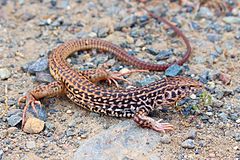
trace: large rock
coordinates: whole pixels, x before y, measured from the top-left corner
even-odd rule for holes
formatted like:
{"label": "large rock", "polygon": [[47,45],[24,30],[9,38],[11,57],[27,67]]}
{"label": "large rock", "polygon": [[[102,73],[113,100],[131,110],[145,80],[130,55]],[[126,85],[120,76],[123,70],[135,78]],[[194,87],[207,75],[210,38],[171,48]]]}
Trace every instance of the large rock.
{"label": "large rock", "polygon": [[94,137],[82,143],[76,152],[75,152],[73,160],[101,160],[124,159],[145,159],[156,156],[152,152],[158,145],[161,141],[161,133],[159,133],[149,129],[144,129],[136,125],[132,120],[126,120],[100,133]]}

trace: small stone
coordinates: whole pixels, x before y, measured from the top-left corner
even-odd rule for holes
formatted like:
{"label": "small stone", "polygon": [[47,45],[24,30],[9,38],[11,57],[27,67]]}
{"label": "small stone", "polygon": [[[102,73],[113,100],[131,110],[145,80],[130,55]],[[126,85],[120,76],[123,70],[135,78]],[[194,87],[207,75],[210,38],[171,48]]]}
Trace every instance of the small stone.
{"label": "small stone", "polygon": [[236,120],[236,123],[240,124],[240,118]]}
{"label": "small stone", "polygon": [[0,160],[4,159],[3,158],[3,154],[4,154],[3,150],[0,150]]}
{"label": "small stone", "polygon": [[84,130],[81,129],[78,134],[81,138],[82,139],[86,139],[87,137],[87,132],[88,131]]}
{"label": "small stone", "polygon": [[24,132],[32,134],[39,133],[43,130],[44,126],[44,121],[41,120],[33,117],[29,117],[31,118],[28,118],[24,126],[23,130]]}
{"label": "small stone", "polygon": [[140,22],[145,22],[149,19],[147,15],[142,15],[144,16],[140,16],[139,19]]}
{"label": "small stone", "polygon": [[40,58],[28,67],[28,72],[34,74],[34,73],[47,70],[48,66],[48,59],[46,58]]}
{"label": "small stone", "polygon": [[[24,156],[21,157],[21,160],[41,160],[43,159],[39,157],[33,153],[29,152],[26,152]],[[21,149],[21,148],[20,147],[20,149]],[[40,150],[39,149],[39,151],[40,151]]]}
{"label": "small stone", "polygon": [[206,112],[206,115],[209,116],[213,116],[213,112]]}
{"label": "small stone", "polygon": [[237,32],[235,36],[234,36],[236,40],[240,40],[240,32],[238,32],[238,34]]}
{"label": "small stone", "polygon": [[160,138],[160,142],[164,144],[170,144],[171,142],[171,137],[168,135],[164,135]]}
{"label": "small stone", "polygon": [[71,128],[69,128],[66,132],[66,136],[68,137],[73,136],[75,135],[74,130]]}
{"label": "small stone", "polygon": [[118,30],[123,28],[124,27],[131,27],[135,24],[137,23],[137,17],[135,15],[131,15],[126,17],[117,25],[116,29]]}
{"label": "small stone", "polygon": [[130,70],[127,68],[123,68],[118,72],[121,74],[125,74],[129,72]]}
{"label": "small stone", "polygon": [[218,115],[220,119],[224,122],[226,122],[228,119],[227,114],[223,112],[221,113],[218,114]]}
{"label": "small stone", "polygon": [[212,98],[212,107],[217,108],[221,108],[224,104],[224,102],[215,98]]}
{"label": "small stone", "polygon": [[225,23],[232,24],[240,24],[240,18],[238,17],[229,16],[227,17],[223,17],[223,19],[222,19]]}
{"label": "small stone", "polygon": [[215,51],[220,54],[224,53],[223,52],[222,48],[218,45],[215,46]]}
{"label": "small stone", "polygon": [[42,83],[49,83],[54,81],[54,79],[49,73],[41,72],[37,72],[36,75],[36,81]]}
{"label": "small stone", "polygon": [[8,105],[11,106],[15,105],[16,103],[16,99],[12,98],[10,98],[7,102]]}
{"label": "small stone", "polygon": [[8,124],[9,125],[13,127],[20,123],[22,119],[23,118],[19,115],[17,114],[15,115],[11,115],[11,116],[7,118]]}
{"label": "small stone", "polygon": [[67,114],[71,114],[73,112],[71,110],[67,110],[66,112]]}
{"label": "small stone", "polygon": [[33,110],[32,106],[29,106],[27,112],[27,117],[30,113],[30,115],[36,117],[41,120],[46,121],[47,120],[47,116],[46,107],[42,106],[41,106],[38,104],[35,105],[35,106],[37,113],[36,115],[34,108]]}
{"label": "small stone", "polygon": [[214,15],[213,12],[211,12],[208,8],[204,7],[200,7],[199,11],[196,16],[198,18],[204,18],[209,19],[213,18]]}
{"label": "small stone", "polygon": [[129,44],[133,44],[134,42],[134,38],[132,38],[132,37],[127,35],[126,39]]}
{"label": "small stone", "polygon": [[238,133],[236,133],[235,136],[234,136],[236,141],[240,141],[240,132]]}
{"label": "small stone", "polygon": [[23,14],[21,18],[22,18],[23,21],[28,21],[34,18],[35,16],[30,13],[27,12]]}
{"label": "small stone", "polygon": [[216,156],[216,154],[214,153],[209,153],[209,158],[215,158]]}
{"label": "small stone", "polygon": [[51,122],[47,122],[45,123],[46,129],[48,129],[50,131],[54,131],[55,129],[55,128],[54,124],[50,123]]}
{"label": "small stone", "polygon": [[[5,130],[1,131],[0,132],[0,139],[4,139],[10,134]],[[0,160],[1,160],[1,159],[0,158]]]}
{"label": "small stone", "polygon": [[36,147],[36,145],[35,141],[28,141],[26,142],[26,146],[28,149],[32,149]]}
{"label": "small stone", "polygon": [[187,139],[195,139],[197,135],[197,134],[196,130],[192,129],[193,130],[190,130],[188,134]]}
{"label": "small stone", "polygon": [[240,86],[238,87],[237,87],[234,91],[238,93],[240,93]]}
{"label": "small stone", "polygon": [[182,67],[177,64],[175,64],[171,65],[167,70],[166,68],[165,74],[166,76],[170,76],[171,77],[176,76],[182,71]]}
{"label": "small stone", "polygon": [[151,54],[153,55],[157,55],[158,53],[159,52],[155,49],[153,48],[147,48],[146,51]]}
{"label": "small stone", "polygon": [[140,39],[137,39],[136,43],[134,44],[138,47],[141,47],[145,45],[145,42]]}
{"label": "small stone", "polygon": [[71,128],[76,126],[77,123],[75,119],[73,119],[73,120],[69,122],[68,127],[72,127]]}
{"label": "small stone", "polygon": [[209,71],[205,71],[202,73],[201,74],[199,77],[200,82],[204,83],[205,85],[207,83],[210,78],[209,75]]}
{"label": "small stone", "polygon": [[233,121],[236,121],[238,119],[239,115],[236,113],[231,113],[229,118]]}
{"label": "small stone", "polygon": [[210,42],[214,42],[213,43],[221,40],[222,36],[218,34],[213,33],[209,33],[208,35],[207,33],[207,37]]}
{"label": "small stone", "polygon": [[227,23],[224,27],[224,29],[226,32],[230,32],[234,30],[233,29],[232,25],[228,24]]}
{"label": "small stone", "polygon": [[184,142],[182,142],[181,146],[184,148],[191,149],[195,148],[194,140],[190,139],[185,140]]}
{"label": "small stone", "polygon": [[230,75],[224,74],[225,73],[220,73],[219,76],[219,80],[223,82],[223,84],[228,85],[230,84],[231,80],[231,79]]}
{"label": "small stone", "polygon": [[173,54],[173,51],[171,50],[163,50],[159,52],[158,53],[156,57],[157,62],[158,61],[162,60],[167,59]]}
{"label": "small stone", "polygon": [[18,128],[16,127],[9,127],[7,130],[8,135],[9,135],[15,132],[15,130],[16,132]]}
{"label": "small stone", "polygon": [[194,30],[200,30],[201,28],[199,24],[195,22],[191,21],[189,25],[190,25],[190,27]]}
{"label": "small stone", "polygon": [[196,94],[191,94],[190,97],[192,99],[196,99],[197,98]]}
{"label": "small stone", "polygon": [[10,78],[11,74],[12,73],[8,70],[10,69],[4,68],[0,68],[0,78],[1,80],[5,80],[9,78]]}

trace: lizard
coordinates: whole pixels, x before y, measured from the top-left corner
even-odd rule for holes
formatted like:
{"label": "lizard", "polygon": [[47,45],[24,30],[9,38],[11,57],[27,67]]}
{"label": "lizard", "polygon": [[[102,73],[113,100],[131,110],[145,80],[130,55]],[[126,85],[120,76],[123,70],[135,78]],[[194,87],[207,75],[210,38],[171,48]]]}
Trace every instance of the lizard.
{"label": "lizard", "polygon": [[41,85],[32,90],[28,91],[25,95],[19,98],[19,103],[25,101],[23,112],[22,128],[25,123],[27,109],[30,104],[36,112],[35,104],[41,105],[40,99],[44,97],[53,97],[59,95],[65,95],[76,104],[88,110],[110,116],[132,118],[138,125],[152,129],[159,132],[164,132],[169,130],[173,130],[173,125],[166,123],[161,123],[148,116],[150,112],[157,109],[162,106],[168,106],[175,105],[178,101],[203,88],[202,83],[187,77],[180,76],[174,77],[168,77],[139,88],[123,89],[107,89],[97,85],[95,82],[103,79],[107,79],[111,78],[111,72],[104,72],[100,74],[95,70],[85,71],[79,71],[72,68],[65,59],[76,51],[96,49],[114,54],[117,58],[141,69],[155,71],[163,71],[173,64],[177,64],[182,65],[189,58],[191,51],[191,47],[189,41],[179,29],[169,22],[161,17],[156,16],[150,12],[147,13],[152,17],[163,22],[173,29],[183,40],[187,46],[187,50],[180,60],[167,64],[154,64],[140,60],[135,57],[128,54],[125,50],[110,42],[100,39],[95,38],[89,39],[83,39],[71,40],[62,44],[53,50],[49,57],[49,71],[56,81],[50,83],[46,85]]}

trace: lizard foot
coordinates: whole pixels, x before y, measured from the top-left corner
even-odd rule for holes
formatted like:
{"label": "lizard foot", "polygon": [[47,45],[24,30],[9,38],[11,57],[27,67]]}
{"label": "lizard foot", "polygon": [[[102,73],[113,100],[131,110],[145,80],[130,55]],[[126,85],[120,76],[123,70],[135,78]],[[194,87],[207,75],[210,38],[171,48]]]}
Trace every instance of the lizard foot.
{"label": "lizard foot", "polygon": [[134,117],[134,121],[142,127],[144,127],[152,129],[158,132],[164,132],[174,130],[173,125],[172,125],[168,123],[160,123],[161,120],[155,121],[157,120],[152,119],[152,118],[145,115],[144,113],[140,112],[141,113],[137,113]]}
{"label": "lizard foot", "polygon": [[36,100],[33,95],[30,94],[32,93],[27,93],[26,95],[19,98],[18,101],[18,105],[21,106],[22,106],[22,102],[25,101],[25,104],[23,108],[22,121],[22,128],[21,126],[22,130],[26,122],[26,113],[29,106],[31,106],[33,108],[34,114],[35,112],[38,117],[38,113],[35,106],[37,103],[40,107],[41,106],[41,102]]}

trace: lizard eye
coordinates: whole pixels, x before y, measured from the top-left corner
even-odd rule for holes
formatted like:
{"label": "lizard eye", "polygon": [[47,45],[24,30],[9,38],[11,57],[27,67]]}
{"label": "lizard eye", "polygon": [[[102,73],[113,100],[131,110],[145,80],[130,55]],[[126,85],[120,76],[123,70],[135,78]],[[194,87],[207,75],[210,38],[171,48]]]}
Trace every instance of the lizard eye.
{"label": "lizard eye", "polygon": [[185,90],[186,88],[186,86],[181,86],[181,89]]}

